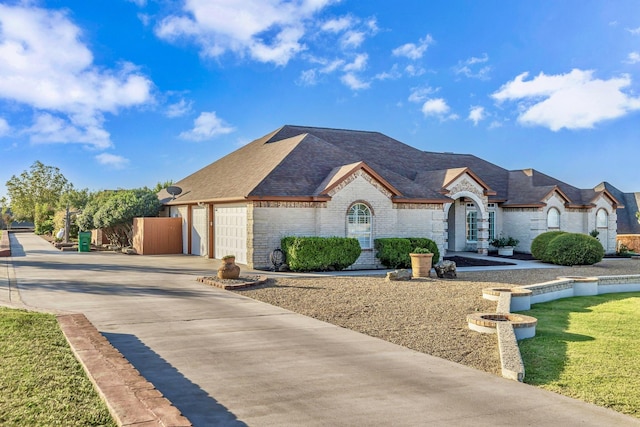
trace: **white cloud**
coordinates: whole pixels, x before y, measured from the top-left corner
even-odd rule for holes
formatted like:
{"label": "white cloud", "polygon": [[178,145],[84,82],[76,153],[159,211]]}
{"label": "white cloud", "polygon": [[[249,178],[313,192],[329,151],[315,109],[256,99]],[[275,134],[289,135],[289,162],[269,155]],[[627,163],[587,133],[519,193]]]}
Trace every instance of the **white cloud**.
{"label": "white cloud", "polygon": [[[173,41],[184,38],[190,39],[200,46],[201,54],[208,57],[218,57],[228,50],[242,56],[246,54],[261,62],[271,62],[277,65],[286,65],[290,59],[307,47],[300,41],[305,33],[305,25],[316,14],[335,0],[301,0],[294,2],[286,2],[282,0],[251,0],[240,2],[233,0],[190,0],[183,3],[183,14],[169,16],[163,19],[156,28],[156,34],[163,39]],[[341,24],[335,23],[328,26],[338,29]]]}
{"label": "white cloud", "polygon": [[317,84],[318,83],[317,72],[315,69],[308,69],[310,70],[305,70],[301,72],[300,76],[297,82],[299,85],[306,86],[313,86]]}
{"label": "white cloud", "polygon": [[129,159],[127,159],[121,156],[107,153],[102,153],[95,156],[95,158],[100,164],[108,166],[115,169],[122,169],[126,167],[129,163]]}
{"label": "white cloud", "polygon": [[344,48],[356,48],[360,46],[364,42],[365,38],[365,33],[360,31],[347,31],[341,39],[341,46]]}
{"label": "white cloud", "polygon": [[168,106],[165,115],[170,118],[180,117],[190,113],[192,109],[192,101],[187,102],[185,99],[181,99],[177,102]]}
{"label": "white cloud", "polygon": [[361,71],[366,68],[366,66],[368,59],[368,55],[366,54],[358,54],[355,58],[353,62],[346,64],[343,68],[344,71],[348,72],[357,71]]}
{"label": "white cloud", "polygon": [[486,115],[484,107],[480,106],[472,106],[469,113],[468,120],[473,121],[475,127],[478,123],[486,118]]}
{"label": "white cloud", "polygon": [[636,35],[640,35],[640,27],[633,29],[628,29],[628,31],[632,34]]}
{"label": "white cloud", "polygon": [[398,71],[398,65],[394,64],[390,70],[385,72],[379,73],[375,76],[375,79],[380,80],[393,80],[398,79],[403,76],[402,75],[400,71]]}
{"label": "white cloud", "polygon": [[350,16],[346,16],[340,18],[332,19],[324,23],[320,28],[324,31],[335,33],[339,33],[349,28],[353,25],[353,18],[349,17]]}
{"label": "white cloud", "polygon": [[103,149],[111,146],[110,135],[103,127],[101,122],[92,125],[88,124],[83,124],[79,126],[65,118],[56,117],[48,113],[38,113],[35,117],[33,125],[26,130],[30,137],[32,143],[76,143],[83,144],[97,148]]}
{"label": "white cloud", "polygon": [[428,34],[424,39],[420,39],[419,44],[407,43],[397,48],[393,49],[392,54],[395,56],[401,56],[406,57],[410,59],[415,60],[422,58],[428,47],[434,43],[432,36]]}
{"label": "white cloud", "polygon": [[626,63],[632,64],[639,63],[640,61],[640,52],[635,51],[630,53],[629,52]]}
{"label": "white cloud", "polygon": [[426,72],[424,68],[420,67],[416,67],[412,63],[405,68],[405,72],[410,76],[415,77],[422,75]]}
{"label": "white cloud", "polygon": [[640,110],[640,99],[622,92],[623,88],[630,86],[631,78],[627,75],[604,80],[594,78],[591,70],[583,71],[575,68],[570,73],[558,75],[547,75],[541,73],[531,80],[525,81],[528,76],[527,72],[520,74],[512,81],[505,84],[491,96],[499,102],[510,101],[520,101],[518,121],[522,124],[543,126],[555,131],[565,128],[570,129],[578,129],[591,128],[599,122],[624,116],[632,111]]}
{"label": "white cloud", "polygon": [[337,59],[327,63],[325,66],[320,69],[320,73],[321,72],[326,74],[331,73],[338,69],[344,65],[345,61],[341,59]]}
{"label": "white cloud", "polygon": [[370,83],[363,81],[353,73],[349,72],[341,77],[341,81],[347,86],[353,90],[357,90],[366,89],[370,87]]}
{"label": "white cloud", "polygon": [[92,52],[80,41],[82,31],[69,20],[66,13],[26,6],[9,6],[0,4],[0,97],[31,107],[38,120],[28,132],[33,142],[82,142],[99,147],[111,146],[108,133],[103,129],[104,113],[116,114],[120,109],[145,104],[152,101],[152,82],[131,64],[125,63],[113,70],[101,69],[94,65]]}
{"label": "white cloud", "polygon": [[142,7],[146,6],[147,2],[147,0],[127,0],[135,4],[140,7]]}
{"label": "white cloud", "polygon": [[438,91],[438,90],[431,87],[420,87],[418,88],[412,88],[409,96],[407,101],[418,103],[425,101],[428,97],[430,95]]}
{"label": "white cloud", "polygon": [[232,133],[235,129],[227,124],[221,119],[217,117],[216,112],[202,112],[198,118],[194,122],[194,126],[191,130],[180,133],[180,137],[187,140],[200,141],[211,139],[217,136]]}
{"label": "white cloud", "polygon": [[459,117],[455,114],[449,114],[450,108],[446,102],[443,98],[434,98],[426,101],[422,106],[421,110],[425,117],[437,117],[441,120],[453,120]]}
{"label": "white cloud", "polygon": [[476,78],[482,80],[486,80],[490,79],[488,75],[492,68],[489,66],[476,67],[476,64],[482,64],[487,63],[489,59],[486,53],[481,57],[471,57],[464,61],[459,61],[458,63],[454,68],[454,73],[458,75],[461,74],[469,78]]}
{"label": "white cloud", "polygon": [[7,121],[4,118],[0,117],[0,137],[2,137],[8,134],[11,128]]}

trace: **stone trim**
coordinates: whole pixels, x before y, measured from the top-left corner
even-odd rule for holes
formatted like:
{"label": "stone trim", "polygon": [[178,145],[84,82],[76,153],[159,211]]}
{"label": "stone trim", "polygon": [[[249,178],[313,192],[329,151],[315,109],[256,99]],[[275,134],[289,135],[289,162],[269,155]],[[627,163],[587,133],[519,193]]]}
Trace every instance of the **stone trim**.
{"label": "stone trim", "polygon": [[313,202],[291,201],[254,201],[253,204],[254,208],[327,208],[327,202]]}
{"label": "stone trim", "polygon": [[413,209],[434,210],[443,210],[443,204],[427,203],[393,203],[392,209]]}

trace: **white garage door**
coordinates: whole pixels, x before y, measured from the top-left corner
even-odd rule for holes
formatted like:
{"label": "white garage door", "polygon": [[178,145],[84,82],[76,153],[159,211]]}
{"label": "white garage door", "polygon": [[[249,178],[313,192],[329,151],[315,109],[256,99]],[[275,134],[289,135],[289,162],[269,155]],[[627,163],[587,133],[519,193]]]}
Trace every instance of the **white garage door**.
{"label": "white garage door", "polygon": [[215,220],[215,258],[220,259],[226,255],[236,255],[236,263],[247,264],[247,213],[246,206],[238,206],[236,207],[216,207],[214,216]]}
{"label": "white garage door", "polygon": [[191,254],[205,256],[208,254],[208,245],[207,232],[208,228],[207,223],[207,207],[196,207],[194,206],[192,210],[192,224],[191,247]]}

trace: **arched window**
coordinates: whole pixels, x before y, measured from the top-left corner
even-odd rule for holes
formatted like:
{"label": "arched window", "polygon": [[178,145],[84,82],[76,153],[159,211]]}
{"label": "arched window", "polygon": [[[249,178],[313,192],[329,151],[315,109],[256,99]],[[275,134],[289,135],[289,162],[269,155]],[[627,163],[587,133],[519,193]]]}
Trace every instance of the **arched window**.
{"label": "arched window", "polygon": [[601,209],[597,212],[596,219],[596,227],[599,228],[608,228],[608,213],[605,209]]}
{"label": "arched window", "polygon": [[372,248],[372,215],[371,210],[365,203],[356,203],[349,208],[347,215],[347,237],[356,238],[359,242],[362,249],[368,249]]}
{"label": "arched window", "polygon": [[560,227],[560,213],[556,208],[552,208],[548,210],[547,217],[547,227],[550,229],[559,229]]}

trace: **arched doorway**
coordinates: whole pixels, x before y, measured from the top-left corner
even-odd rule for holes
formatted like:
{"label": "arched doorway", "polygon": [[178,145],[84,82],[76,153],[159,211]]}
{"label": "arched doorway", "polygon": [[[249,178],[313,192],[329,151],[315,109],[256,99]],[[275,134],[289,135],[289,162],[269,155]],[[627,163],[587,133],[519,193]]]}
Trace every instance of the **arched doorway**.
{"label": "arched doorway", "polygon": [[447,227],[447,251],[456,252],[469,251],[486,254],[488,247],[487,237],[488,227],[488,216],[482,201],[477,195],[467,192],[462,192],[454,195],[454,202],[445,207],[447,213],[446,217]]}

